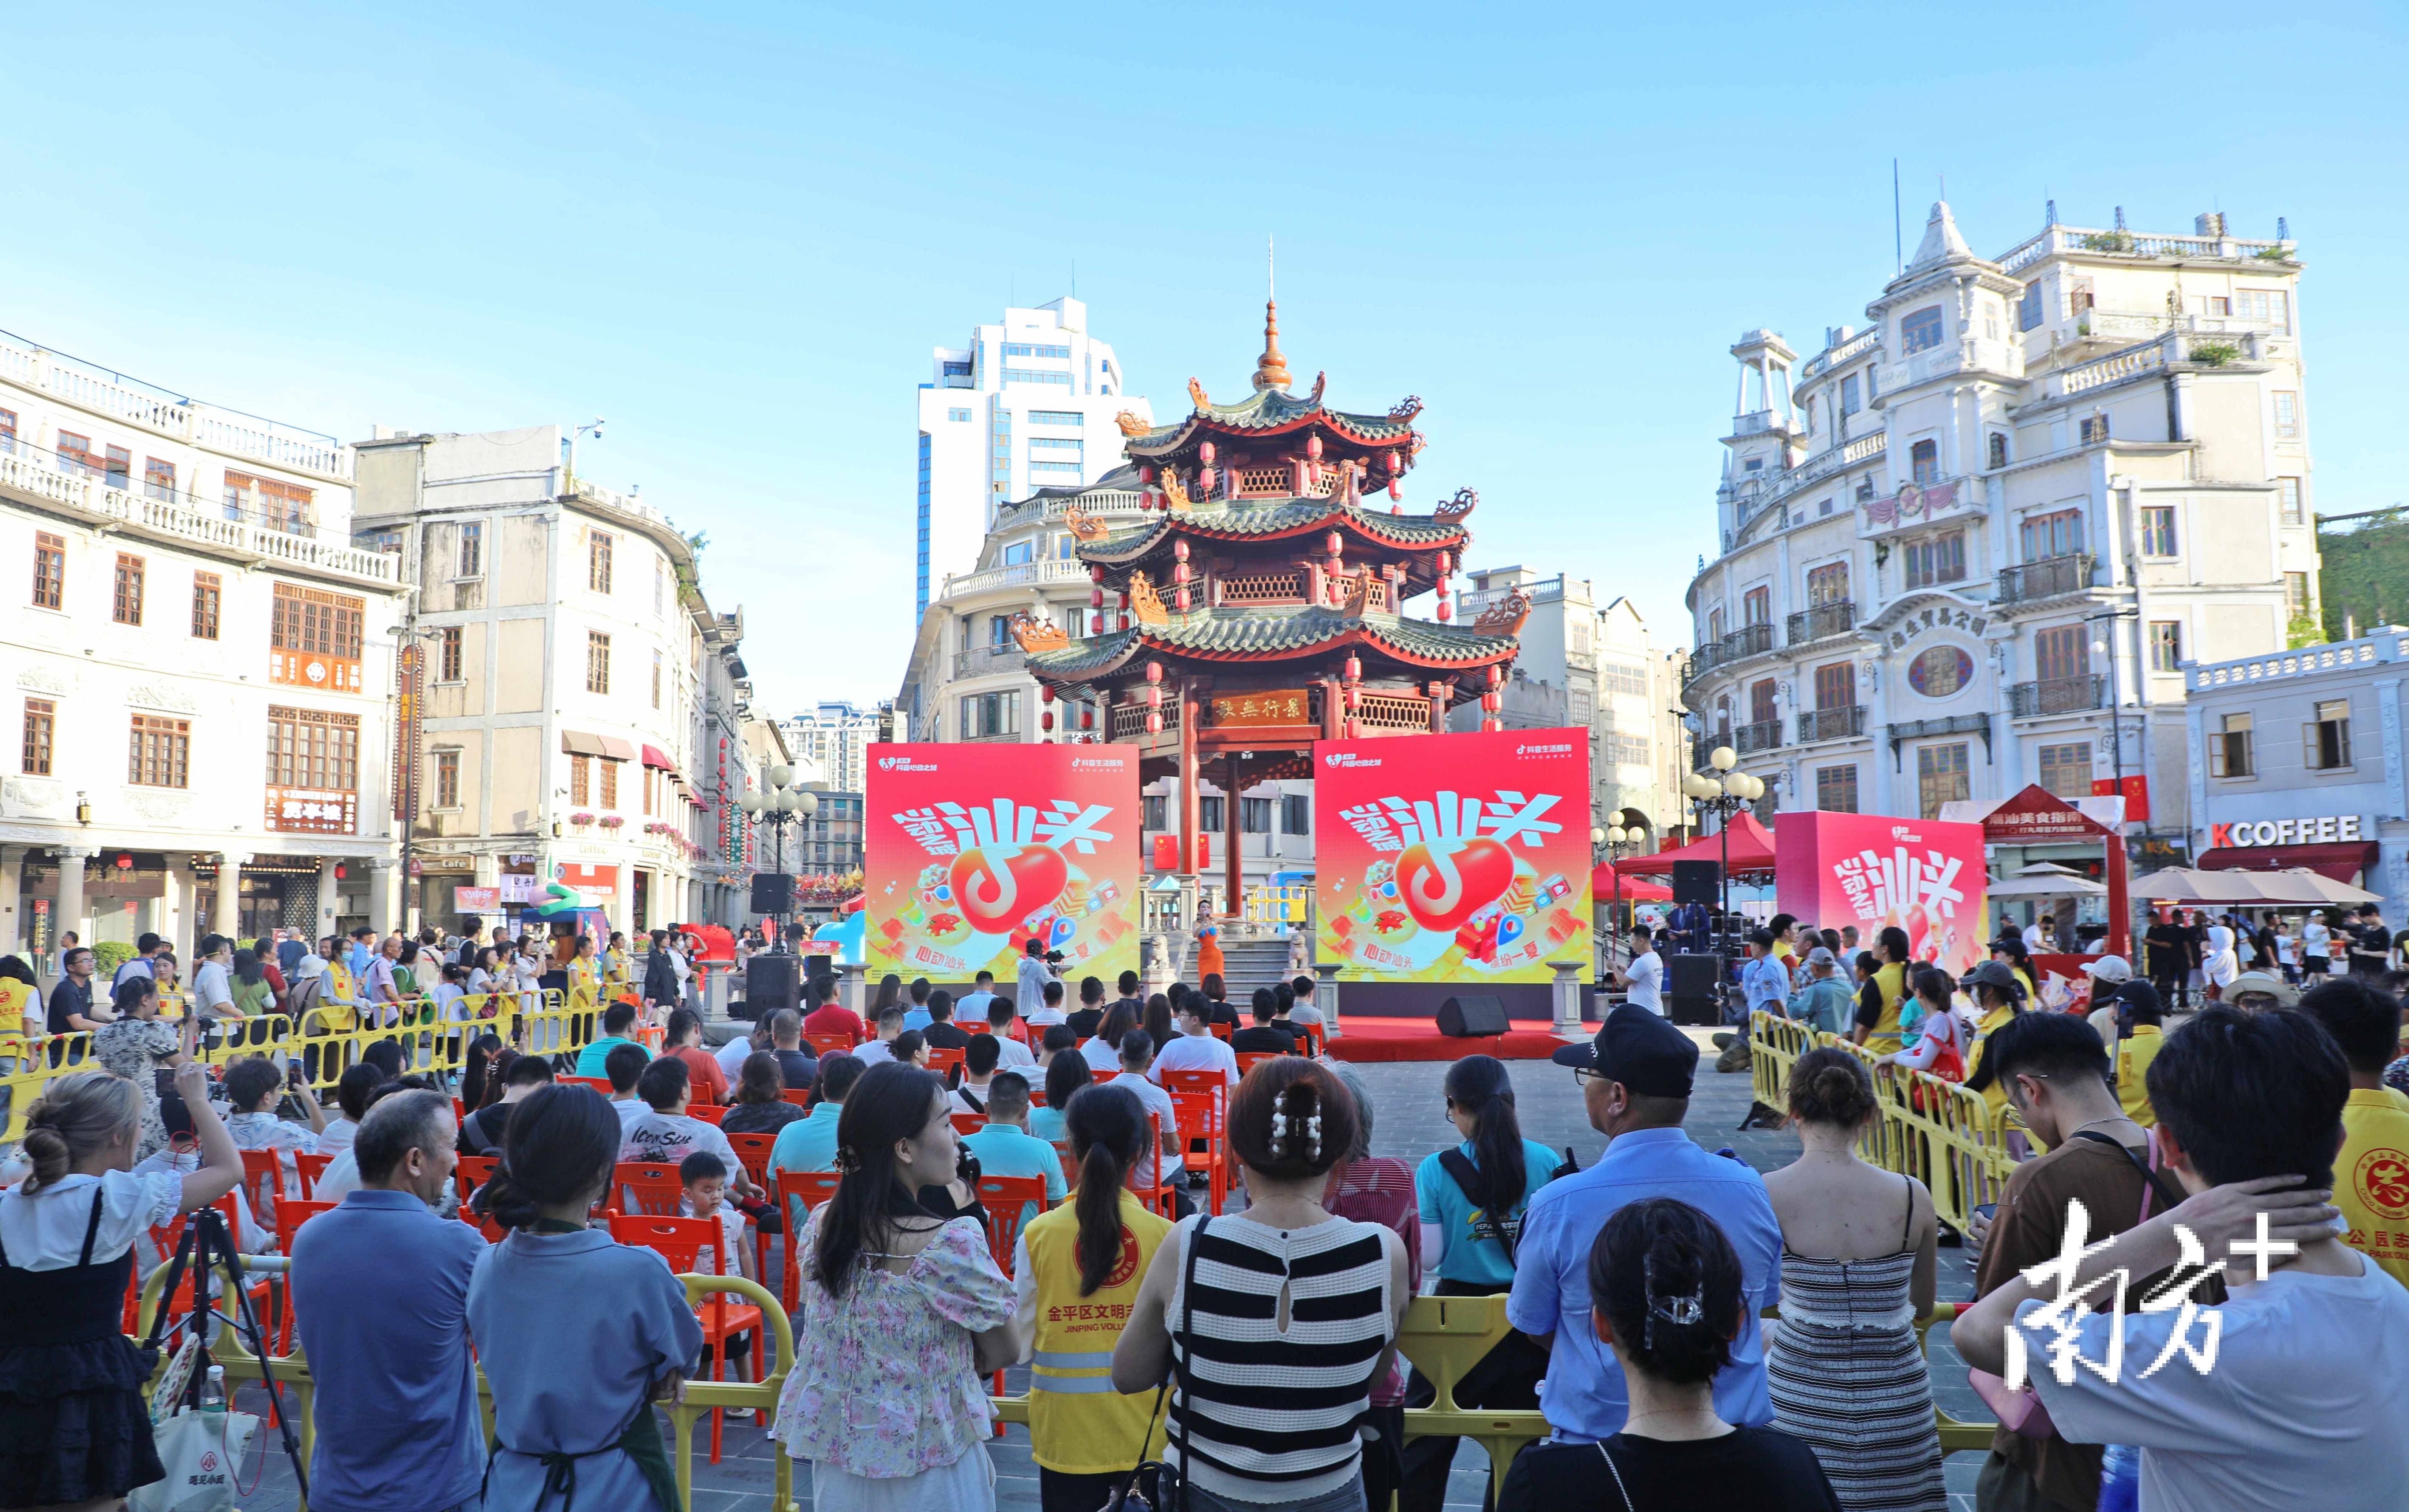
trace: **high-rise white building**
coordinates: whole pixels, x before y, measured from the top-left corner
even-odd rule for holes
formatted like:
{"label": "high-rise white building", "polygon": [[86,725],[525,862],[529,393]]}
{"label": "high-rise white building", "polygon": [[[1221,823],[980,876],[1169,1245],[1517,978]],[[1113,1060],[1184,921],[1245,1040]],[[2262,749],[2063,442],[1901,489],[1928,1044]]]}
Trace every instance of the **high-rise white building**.
{"label": "high-rise white building", "polygon": [[1870,326],[1829,331],[1825,349],[1803,363],[1774,331],[1751,330],[1733,348],[1741,383],[1717,498],[1719,549],[1689,588],[1696,647],[1684,694],[1705,746],[1731,744],[1782,806],[1932,816],[1950,799],[1998,799],[2036,782],[2060,796],[2088,795],[2099,779],[2148,777],[2149,819],[2136,831],[2179,846],[2188,828],[2184,665],[2274,652],[2315,620],[2317,563],[2294,243],[2235,238],[2220,214],[2201,215],[2190,235],[2153,234],[2052,223],[1994,260],[1971,252],[1946,205],[1935,205],[1917,252],[1868,308]]}
{"label": "high-rise white building", "polygon": [[934,349],[930,381],[920,385],[918,403],[916,620],[943,591],[947,575],[973,571],[1000,507],[1046,487],[1085,487],[1118,464],[1123,437],[1115,418],[1126,410],[1151,425],[1148,401],[1125,395],[1123,371],[1112,346],[1089,335],[1086,306],[1067,296],[1035,309],[1007,308],[1000,324],[975,325],[965,347]]}
{"label": "high-rise white building", "polygon": [[868,744],[887,738],[881,728],[893,718],[891,703],[864,708],[848,701],[825,700],[782,722],[780,728],[793,763],[809,770],[799,781],[815,781],[829,790],[858,794],[864,789]]}

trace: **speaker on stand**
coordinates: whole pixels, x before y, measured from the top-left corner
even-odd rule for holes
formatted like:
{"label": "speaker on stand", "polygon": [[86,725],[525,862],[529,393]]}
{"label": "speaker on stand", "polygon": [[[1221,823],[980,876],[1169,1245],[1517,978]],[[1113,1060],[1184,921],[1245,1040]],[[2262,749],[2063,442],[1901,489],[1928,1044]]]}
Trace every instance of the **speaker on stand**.
{"label": "speaker on stand", "polygon": [[1672,888],[1676,906],[1695,903],[1710,909],[1720,902],[1721,866],[1715,860],[1688,860],[1673,862]]}

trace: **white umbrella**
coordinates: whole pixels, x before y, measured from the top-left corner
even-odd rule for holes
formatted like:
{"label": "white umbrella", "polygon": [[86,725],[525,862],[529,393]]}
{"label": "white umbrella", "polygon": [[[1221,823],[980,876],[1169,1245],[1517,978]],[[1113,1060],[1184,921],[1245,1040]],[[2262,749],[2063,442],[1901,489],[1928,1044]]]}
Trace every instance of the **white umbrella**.
{"label": "white umbrella", "polygon": [[2051,872],[2037,875],[2028,871],[2011,878],[1987,883],[1985,895],[1988,900],[2101,896],[2108,891],[2103,884],[2074,873]]}

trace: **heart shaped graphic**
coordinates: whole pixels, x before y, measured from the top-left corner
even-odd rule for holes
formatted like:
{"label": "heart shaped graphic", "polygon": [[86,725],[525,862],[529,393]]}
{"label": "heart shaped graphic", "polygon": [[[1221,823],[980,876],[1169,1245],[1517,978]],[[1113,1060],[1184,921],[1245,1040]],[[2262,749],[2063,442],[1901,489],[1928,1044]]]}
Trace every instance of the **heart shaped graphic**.
{"label": "heart shaped graphic", "polygon": [[1500,898],[1514,880],[1515,859],[1503,843],[1486,836],[1464,840],[1419,842],[1406,849],[1396,864],[1395,879],[1406,908],[1422,928],[1435,931],[1452,931],[1474,913]]}
{"label": "heart shaped graphic", "polygon": [[983,933],[1003,933],[1026,916],[1054,902],[1068,881],[1068,866],[1060,852],[1047,845],[968,849],[955,858],[949,870],[949,882],[960,911]]}

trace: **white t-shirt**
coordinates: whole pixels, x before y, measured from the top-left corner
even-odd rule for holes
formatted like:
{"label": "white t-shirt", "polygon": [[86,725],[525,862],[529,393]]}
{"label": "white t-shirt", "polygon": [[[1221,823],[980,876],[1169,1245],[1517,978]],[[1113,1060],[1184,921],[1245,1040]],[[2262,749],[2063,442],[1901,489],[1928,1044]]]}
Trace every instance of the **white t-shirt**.
{"label": "white t-shirt", "polygon": [[2046,949],[2040,927],[2036,924],[2027,926],[2022,932],[2022,939],[2028,954],[2041,954]]}
{"label": "white t-shirt", "polygon": [[1166,1090],[1145,1077],[1125,1072],[1099,1079],[1099,1084],[1126,1087],[1138,1095],[1147,1111],[1159,1116],[1163,1147],[1158,1152],[1158,1183],[1179,1171],[1184,1163],[1178,1152],[1180,1145],[1176,1107]]}
{"label": "white t-shirt", "polygon": [[27,1197],[21,1183],[0,1196],[0,1246],[13,1267],[36,1272],[71,1268],[79,1263],[96,1187],[101,1192],[101,1216],[91,1255],[94,1262],[112,1260],[127,1252],[151,1227],[165,1224],[178,1214],[181,1198],[181,1175],[163,1170],[141,1174],[111,1170],[99,1175],[72,1174]]}
{"label": "white t-shirt", "polygon": [[851,1053],[867,1066],[893,1060],[891,1042],[873,1038],[858,1044]]}
{"label": "white t-shirt", "polygon": [[1662,960],[1652,948],[1635,958],[1623,974],[1627,980],[1626,1002],[1661,1015],[1664,1011],[1661,1001]]}
{"label": "white t-shirt", "polygon": [[985,1020],[990,1003],[997,995],[991,990],[972,992],[956,1002],[955,1022],[961,1023]]}
{"label": "white t-shirt", "polygon": [[206,1014],[222,1013],[230,1015],[233,1011],[228,969],[224,964],[214,960],[204,960],[198,966],[194,975],[192,991],[195,1011]]}
{"label": "white t-shirt", "polygon": [[1033,1067],[1035,1063],[1034,1055],[1025,1044],[1007,1035],[996,1035],[999,1050],[998,1070]]}
{"label": "white t-shirt", "polygon": [[[734,1276],[742,1274],[741,1257],[745,1253],[746,1220],[743,1212],[723,1198],[721,1205],[713,1217],[720,1226],[728,1257],[724,1274]],[[707,1275],[720,1274],[715,1268],[718,1263],[714,1246],[706,1245],[698,1248],[695,1274]]]}
{"label": "white t-shirt", "polygon": [[[1896,1064],[1906,1069],[1927,1071],[1939,1058],[1943,1048],[1954,1046],[1963,1061],[1967,1058],[1969,1036],[1965,1022],[1954,1009],[1945,1012],[1930,1013],[1919,1023],[1920,1037],[1914,1046],[1901,1053]],[[2109,1035],[2114,1032],[2112,1019]]]}
{"label": "white t-shirt", "polygon": [[356,1137],[359,1126],[342,1114],[332,1114],[326,1127],[316,1135],[316,1153],[323,1155],[337,1155],[351,1148]]}
{"label": "white t-shirt", "polygon": [[1233,1051],[1228,1044],[1208,1032],[1195,1035],[1182,1033],[1161,1047],[1147,1073],[1147,1079],[1159,1086],[1162,1085],[1166,1072],[1221,1071],[1230,1085],[1234,1087],[1240,1079]]}
{"label": "white t-shirt", "polygon": [[[2181,1352],[2144,1377],[2172,1335],[2179,1309],[2123,1317],[2123,1367],[2113,1385],[2077,1363],[2071,1384],[2060,1385],[2047,1361],[2054,1331],[2043,1325],[2025,1329],[2032,1380],[2059,1433],[2070,1441],[2141,1447],[2141,1512],[2250,1512],[2304,1503],[2337,1508],[2398,1507],[2409,1484],[2409,1433],[2403,1433],[2403,1400],[2409,1400],[2409,1289],[2362,1259],[2359,1277],[2336,1277],[2279,1270],[2266,1280],[2235,1286],[2224,1306],[2198,1311],[2222,1314],[2222,1332],[2213,1368],[2203,1376]],[[2077,1337],[2082,1361],[2103,1362],[2112,1315],[2082,1312]],[[2019,1307],[2019,1324],[2045,1303],[2036,1299]],[[2187,1339],[2198,1347],[2205,1319],[2196,1318]]]}
{"label": "white t-shirt", "polygon": [[731,1086],[740,1080],[743,1062],[754,1053],[749,1034],[731,1039],[715,1053],[714,1058]]}
{"label": "white t-shirt", "polygon": [[673,1165],[698,1151],[714,1154],[724,1161],[731,1177],[742,1174],[743,1168],[724,1132],[715,1125],[684,1115],[664,1115],[640,1103],[642,1113],[622,1124],[623,1144],[617,1159],[623,1162],[640,1161]]}
{"label": "white t-shirt", "polygon": [[1089,1038],[1078,1045],[1078,1051],[1100,1079],[1115,1075],[1120,1069],[1119,1052],[1098,1036]]}

